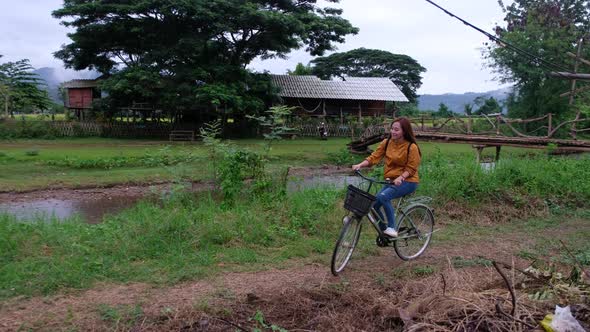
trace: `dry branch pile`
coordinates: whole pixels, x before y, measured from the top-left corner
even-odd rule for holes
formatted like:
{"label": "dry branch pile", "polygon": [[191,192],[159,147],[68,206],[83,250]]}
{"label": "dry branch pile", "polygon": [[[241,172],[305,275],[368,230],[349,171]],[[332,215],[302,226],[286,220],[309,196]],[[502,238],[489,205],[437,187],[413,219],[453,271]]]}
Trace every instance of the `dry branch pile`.
{"label": "dry branch pile", "polygon": [[[206,310],[190,308],[176,312],[173,317],[146,318],[135,327],[139,330],[223,331],[279,331],[283,330],[296,331],[521,331],[529,331],[539,327],[539,323],[547,313],[553,312],[555,300],[564,301],[565,297],[554,298],[550,301],[535,299],[529,294],[550,284],[550,279],[538,276],[530,270],[517,269],[503,262],[490,267],[478,267],[456,270],[449,260],[449,265],[442,273],[419,279],[390,280],[384,283],[368,282],[353,284],[343,280],[329,284],[309,285],[303,288],[287,287],[280,291],[251,294],[236,301],[212,300]],[[578,320],[588,328],[588,301],[586,296],[585,303],[575,306]],[[519,286],[516,291],[512,285]]]}

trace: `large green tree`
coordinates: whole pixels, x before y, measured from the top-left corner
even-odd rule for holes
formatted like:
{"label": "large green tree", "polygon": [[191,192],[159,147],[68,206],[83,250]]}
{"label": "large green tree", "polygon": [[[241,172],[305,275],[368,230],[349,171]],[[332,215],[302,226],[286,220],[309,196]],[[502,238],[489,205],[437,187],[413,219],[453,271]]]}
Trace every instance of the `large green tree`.
{"label": "large green tree", "polygon": [[[75,29],[69,36],[73,41],[54,54],[69,67],[76,69],[90,68],[109,75],[104,85],[120,103],[122,99],[157,101],[164,107],[175,109],[188,109],[196,104],[223,109],[245,110],[253,105],[262,105],[259,91],[252,91],[251,86],[266,87],[270,85],[254,83],[257,79],[268,80],[263,76],[255,76],[244,68],[256,57],[264,58],[283,57],[292,50],[303,47],[314,56],[334,48],[334,43],[343,42],[346,35],[356,33],[357,29],[340,16],[342,10],[318,6],[315,0],[136,0],[114,1],[66,0],[62,8],[53,12],[54,17],[62,19],[65,25]],[[328,0],[334,4],[340,0]]]}
{"label": "large green tree", "polygon": [[46,83],[33,72],[34,68],[30,64],[28,58],[14,62],[0,63],[0,96],[2,100],[3,112],[7,117],[17,110],[21,111],[34,110],[45,110],[50,108],[52,103],[46,90],[41,88]]}
{"label": "large green tree", "polygon": [[346,76],[357,77],[388,77],[397,85],[411,102],[415,102],[417,97],[416,91],[422,85],[422,79],[421,74],[426,71],[416,60],[409,56],[401,54],[396,54],[381,50],[360,48],[351,51],[331,54],[330,56],[316,58],[312,60],[313,68],[313,72],[318,76],[324,79],[335,77],[345,78]]}
{"label": "large green tree", "polygon": [[[504,43],[491,44],[486,52],[490,65],[495,71],[502,82],[515,83],[515,92],[507,99],[508,114],[513,117],[531,117],[551,112],[560,118],[572,118],[573,110],[568,107],[568,99],[558,95],[568,90],[571,83],[565,79],[548,76],[550,71],[567,71],[573,68],[573,60],[567,56],[566,52],[576,52],[580,38],[586,35],[590,27],[590,1],[574,0],[514,0],[512,4],[506,7],[500,2],[505,14],[503,26],[496,27],[496,35],[511,44],[537,57],[530,57]],[[582,56],[590,56],[590,48],[582,47]]]}

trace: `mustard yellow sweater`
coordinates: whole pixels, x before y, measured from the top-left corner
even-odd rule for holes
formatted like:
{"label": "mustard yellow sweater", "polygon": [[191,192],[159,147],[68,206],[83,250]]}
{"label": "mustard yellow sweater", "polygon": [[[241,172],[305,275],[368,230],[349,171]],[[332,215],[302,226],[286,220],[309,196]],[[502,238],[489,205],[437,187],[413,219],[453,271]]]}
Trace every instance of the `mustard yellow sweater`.
{"label": "mustard yellow sweater", "polygon": [[369,163],[371,167],[376,164],[385,156],[384,169],[384,177],[392,180],[398,177],[406,170],[409,174],[405,181],[419,183],[418,169],[420,164],[421,158],[417,144],[412,144],[409,150],[409,157],[408,154],[408,146],[410,142],[403,140],[398,143],[391,139],[387,147],[387,151],[384,150],[387,144],[387,138],[380,143],[378,148],[366,159]]}

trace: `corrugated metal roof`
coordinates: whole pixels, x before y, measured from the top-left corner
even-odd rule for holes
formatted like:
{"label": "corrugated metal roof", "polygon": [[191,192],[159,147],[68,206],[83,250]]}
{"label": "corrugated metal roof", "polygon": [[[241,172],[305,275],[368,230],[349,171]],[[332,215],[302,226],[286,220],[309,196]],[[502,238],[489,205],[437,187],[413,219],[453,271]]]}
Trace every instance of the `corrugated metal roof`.
{"label": "corrugated metal roof", "polygon": [[272,83],[280,89],[279,96],[283,97],[300,98],[327,99],[370,100],[377,101],[386,101],[407,102],[408,100],[400,90],[390,79],[386,78],[356,77],[347,77],[346,81],[322,80],[314,76],[280,75],[272,75]]}
{"label": "corrugated metal roof", "polygon": [[64,82],[64,88],[93,88],[98,86],[98,80],[92,79],[76,79],[70,81]]}

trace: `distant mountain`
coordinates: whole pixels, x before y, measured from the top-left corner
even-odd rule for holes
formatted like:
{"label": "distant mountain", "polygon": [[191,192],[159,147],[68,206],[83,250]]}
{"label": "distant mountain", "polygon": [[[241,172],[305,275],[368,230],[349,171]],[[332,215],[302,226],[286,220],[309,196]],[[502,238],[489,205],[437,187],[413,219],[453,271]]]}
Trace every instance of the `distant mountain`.
{"label": "distant mountain", "polygon": [[59,85],[64,82],[74,79],[93,79],[99,76],[98,72],[90,71],[77,71],[62,69],[58,69],[50,67],[43,67],[32,71],[36,74],[42,79],[44,80],[47,85],[46,91],[47,90],[50,97],[54,102],[59,104],[63,104],[63,100],[59,94]]}
{"label": "distant mountain", "polygon": [[422,111],[428,111],[430,110],[434,111],[438,110],[440,103],[443,103],[449,107],[453,112],[464,114],[464,104],[472,104],[476,97],[482,96],[486,98],[493,97],[501,103],[501,102],[505,101],[512,88],[508,87],[504,88],[481,93],[469,92],[462,94],[454,94],[450,93],[438,95],[425,94],[418,97],[418,109]]}

